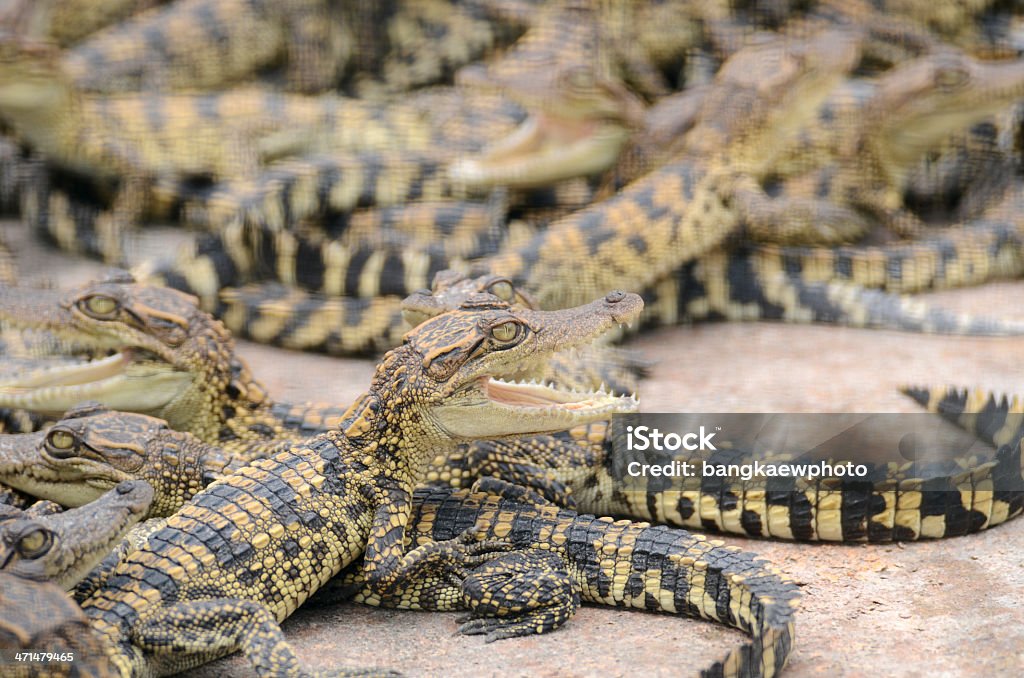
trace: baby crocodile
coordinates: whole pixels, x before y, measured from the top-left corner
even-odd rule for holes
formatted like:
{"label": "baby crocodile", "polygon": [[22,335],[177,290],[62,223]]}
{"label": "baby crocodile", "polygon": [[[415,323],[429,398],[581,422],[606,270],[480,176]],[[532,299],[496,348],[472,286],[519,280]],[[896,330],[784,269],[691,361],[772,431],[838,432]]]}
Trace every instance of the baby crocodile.
{"label": "baby crocodile", "polygon": [[26,511],[0,505],[0,569],[21,577],[41,581],[53,581],[66,590],[71,589],[119,543],[124,536],[146,513],[153,498],[153,489],[143,480],[126,480],[83,507],[55,513],[47,509],[31,508]]}
{"label": "baby crocodile", "polygon": [[[509,554],[473,570],[463,585],[461,596],[438,600],[427,595],[398,601],[381,597],[366,587],[361,568],[354,565],[323,592],[331,599],[353,595],[363,603],[431,609],[469,609],[478,615],[493,608],[529,611],[523,614],[506,613],[496,618],[478,616],[463,630],[487,634],[490,639],[547,631],[567,621],[579,601],[712,619],[751,633],[752,640],[708,671],[713,675],[773,675],[783,666],[792,646],[796,588],[771,567],[748,554],[678,529],[582,516],[543,501],[526,490],[485,478],[477,489],[423,488],[415,492],[407,542],[415,545],[454,538],[471,528],[489,540],[505,539],[525,553]],[[28,436],[17,436],[4,454],[19,461],[20,474],[55,500],[77,500],[80,492],[130,476],[157,483],[154,503],[173,511],[223,472],[222,451],[180,434],[148,426],[148,416],[94,409],[92,413],[59,423],[49,435],[72,440],[70,454],[54,457],[54,443],[34,443]],[[567,589],[549,601],[530,586],[555,586]],[[116,443],[103,443],[103,431],[125,430]],[[107,570],[89,578],[102,582],[110,575]],[[118,554],[107,569],[112,570],[123,556]],[[510,588],[513,577],[520,585]]]}
{"label": "baby crocodile", "polygon": [[504,380],[562,350],[587,343],[619,324],[636,319],[643,305],[638,296],[617,292],[587,305],[557,312],[514,310],[493,296],[476,296],[457,310],[433,318],[406,335],[405,343],[383,356],[368,392],[344,417],[341,427],[242,468],[200,493],[112,572],[106,583],[81,605],[108,646],[110,660],[121,675],[174,673],[241,649],[263,676],[300,672],[299,662],[287,646],[277,624],[347,564],[361,560],[370,589],[399,602],[412,592],[440,587],[491,556],[495,543],[458,540],[422,546],[407,552],[403,544],[414,487],[422,477],[429,460],[460,440],[551,431],[636,409],[635,399],[590,393],[565,393],[551,388]]}

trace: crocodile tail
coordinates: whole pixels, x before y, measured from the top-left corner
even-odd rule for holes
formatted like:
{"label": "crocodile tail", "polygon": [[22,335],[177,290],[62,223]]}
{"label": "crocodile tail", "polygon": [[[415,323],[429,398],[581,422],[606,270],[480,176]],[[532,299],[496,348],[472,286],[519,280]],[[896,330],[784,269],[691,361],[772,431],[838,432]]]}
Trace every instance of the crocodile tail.
{"label": "crocodile tail", "polygon": [[792,650],[798,587],[754,555],[678,528],[578,514],[551,504],[534,504],[483,493],[437,488],[417,489],[411,521],[413,539],[448,540],[473,527],[480,538],[509,540],[518,546],[560,551],[580,587],[581,599],[589,603],[710,619],[748,633],[752,638],[703,671],[704,676],[735,677],[774,676],[783,668]]}
{"label": "crocodile tail", "polygon": [[401,296],[384,296],[372,298],[330,297],[283,286],[277,283],[262,283],[221,290],[217,314],[234,335],[262,343],[298,350],[325,352],[332,355],[366,354],[389,349],[400,344],[407,327],[401,315]]}
{"label": "crocodile tail", "polygon": [[1021,234],[1012,221],[996,219],[979,219],[931,234],[926,240],[886,245],[849,245],[837,247],[780,246],[766,245],[759,247],[754,254],[763,270],[780,270],[810,282],[833,280],[852,282],[865,287],[882,289],[895,293],[912,293],[927,290],[975,285],[995,279],[1019,276],[1024,268],[1024,259],[1021,255]]}
{"label": "crocodile tail", "polygon": [[737,548],[674,528],[585,516],[579,516],[570,532],[569,553],[586,554],[594,561],[573,565],[598,574],[583,583],[582,598],[586,601],[711,619],[750,634],[749,640],[703,671],[700,675],[726,677],[776,675],[784,666],[792,649],[794,637],[794,617],[799,594],[797,586],[765,562]]}
{"label": "crocodile tail", "polygon": [[[979,389],[973,390],[950,387],[941,388],[909,386],[902,389],[904,393],[926,408],[997,448],[994,460],[949,478],[947,484],[958,491],[958,502],[976,514],[977,529],[984,529],[1002,523],[1024,512],[1024,459],[1021,454],[1024,437],[1024,399],[1018,396],[1000,395]],[[945,478],[928,482],[947,482]]]}
{"label": "crocodile tail", "polygon": [[916,386],[905,386],[901,390],[927,410],[938,414],[945,419],[976,435],[981,439],[997,447],[1004,445],[1011,446],[1018,445],[1024,436],[1024,398],[1014,395],[999,395],[979,389],[974,390],[951,387],[940,388]]}

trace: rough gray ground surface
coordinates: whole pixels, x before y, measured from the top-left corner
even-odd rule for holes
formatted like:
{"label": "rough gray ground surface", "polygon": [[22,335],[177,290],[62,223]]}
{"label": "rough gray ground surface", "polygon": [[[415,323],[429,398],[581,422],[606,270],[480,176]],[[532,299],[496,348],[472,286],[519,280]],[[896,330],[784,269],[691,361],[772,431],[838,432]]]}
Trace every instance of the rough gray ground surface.
{"label": "rough gray ground surface", "polygon": [[[797,647],[786,676],[1024,676],[1024,520],[1019,519],[985,533],[935,542],[875,546],[798,544],[724,537],[725,541],[762,554],[804,585],[805,599],[797,620]],[[641,392],[645,412],[914,412],[915,405],[895,391],[901,383],[973,385],[1004,392],[1024,392],[1024,338],[980,339],[925,337],[898,333],[770,324],[714,324],[661,330],[635,339],[629,344],[656,363]],[[693,675],[741,639],[739,633],[702,621],[586,606],[565,628],[549,635],[486,644],[478,637],[456,636],[457,615],[387,611],[354,605],[299,610],[284,626],[296,649],[309,665],[324,668],[377,666],[393,668],[413,676],[558,676]],[[240,349],[275,397],[285,400],[350,401],[368,383],[372,362],[296,354],[242,342]],[[1014,282],[929,295],[927,299],[952,309],[1024,319],[1024,283]],[[101,267],[50,252],[28,242],[10,222],[0,230],[18,250],[19,265],[29,278],[54,277],[64,284],[94,275]],[[250,675],[243,659],[229,658],[192,673],[196,676]]]}

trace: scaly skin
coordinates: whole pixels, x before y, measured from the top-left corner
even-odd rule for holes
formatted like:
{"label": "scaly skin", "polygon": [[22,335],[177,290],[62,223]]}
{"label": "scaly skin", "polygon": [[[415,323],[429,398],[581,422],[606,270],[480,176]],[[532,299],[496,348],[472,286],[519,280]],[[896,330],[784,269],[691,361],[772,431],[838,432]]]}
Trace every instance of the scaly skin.
{"label": "scaly skin", "polygon": [[[929,479],[924,484],[914,476],[894,480],[891,470],[878,469],[867,488],[862,483],[842,484],[834,488],[813,484],[793,494],[792,507],[783,515],[769,510],[758,486],[726,487],[712,481],[682,490],[628,486],[617,480],[607,421],[548,436],[536,436],[520,440],[476,442],[432,461],[425,477],[429,483],[466,488],[485,474],[528,485],[552,499],[600,515],[617,515],[686,527],[711,528],[747,535],[809,540],[886,541],[950,536],[995,525],[1015,515],[1022,491],[1020,462],[1013,450],[1001,451],[995,463],[968,464],[955,473],[925,466],[899,470],[905,476],[916,472]],[[144,428],[128,414],[107,413],[92,420],[58,425],[60,431],[74,430],[78,440],[93,441],[91,445],[78,444],[88,459],[53,460],[36,438],[10,436],[8,446],[20,445],[20,453],[7,453],[19,461],[16,474],[5,475],[0,463],[0,479],[39,496],[65,502],[84,490],[69,487],[83,484],[82,465],[95,486],[105,487],[124,478],[125,462],[118,460],[119,450],[105,447],[105,437],[89,435],[87,425],[96,425],[100,431],[119,430],[138,432]],[[430,295],[424,291],[405,300],[406,313],[415,324],[455,306],[472,295],[487,290],[526,306],[531,302],[504,279],[469,280],[447,275]],[[599,368],[601,353],[593,348],[587,353],[550,363],[539,377],[564,387],[590,389],[607,378],[608,372]],[[167,482],[156,482],[158,505],[163,491],[171,498],[169,508],[224,467],[225,453],[192,448],[171,437],[175,447],[189,449],[194,460],[213,459],[212,467],[180,462],[181,473],[172,478],[167,490],[160,490]],[[165,439],[158,428],[148,438],[137,432],[132,448],[145,450],[133,456],[132,477],[153,478],[163,466]],[[745,507],[742,520],[737,519],[736,508],[723,500],[723,492],[732,492]],[[984,498],[987,483],[994,483],[1000,495],[994,503]],[[633,389],[635,376],[626,374],[615,389]],[[939,505],[947,519],[939,522],[934,511]],[[811,522],[804,507],[818,507]],[[914,506],[915,497],[921,497],[927,509]],[[844,499],[837,509],[836,496]]]}
{"label": "scaly skin", "polygon": [[[215,236],[200,237],[190,248],[183,248],[173,265],[150,262],[134,268],[140,279],[153,284],[165,284],[197,295],[206,310],[217,309],[217,294],[226,287],[238,286],[253,280],[272,278],[294,287],[321,291],[327,295],[371,298],[405,294],[405,290],[425,287],[436,273],[453,263],[494,251],[517,236],[503,228],[507,205],[500,190],[485,202],[424,199],[416,202],[323,215],[320,223],[301,222],[283,227],[269,223],[262,215],[270,202],[245,201],[247,216],[231,221]],[[439,197],[444,191],[443,164],[431,163],[418,177],[406,176],[397,169],[389,198],[378,192],[378,203],[413,197]],[[295,177],[297,182],[316,184],[317,162],[306,159],[287,162],[292,171],[304,166],[312,170],[305,176]],[[287,185],[278,178],[264,185],[279,195]],[[336,176],[337,182],[354,185],[352,172]],[[326,159],[321,168],[341,169],[338,164]],[[374,163],[360,162],[363,171],[372,169]],[[292,221],[291,215],[278,215],[274,220]],[[375,186],[364,184],[370,192]]]}
{"label": "scaly skin", "polygon": [[[618,195],[557,221],[525,245],[479,261],[473,266],[477,271],[505,275],[523,283],[545,308],[564,305],[615,278],[640,289],[650,285],[678,267],[718,246],[739,227],[740,215],[730,206],[733,191],[767,168],[792,129],[798,127],[856,60],[857,43],[847,32],[829,31],[801,42],[782,40],[739,52],[724,64],[716,79],[733,86],[717,88],[705,103],[705,114],[690,133],[682,156],[625,187]],[[771,78],[762,78],[758,72],[771,64]]]}
{"label": "scaly skin", "polygon": [[[18,136],[44,154],[51,163],[99,179],[113,179],[136,173],[150,176],[228,178],[251,174],[260,163],[306,151],[351,151],[402,148],[421,151],[431,138],[420,114],[401,106],[388,107],[339,96],[305,97],[253,86],[206,94],[157,94],[92,95],[75,90],[47,47],[7,38],[2,41],[0,113]],[[143,110],[158,110],[159,115],[139,115]]]}
{"label": "scaly skin", "polygon": [[64,70],[78,89],[102,92],[128,91],[149,88],[168,90],[221,88],[251,77],[260,69],[286,63],[285,82],[290,90],[306,92],[324,91],[337,83],[353,45],[348,26],[326,0],[288,0],[273,2],[262,0],[184,0],[147,11],[90,36],[67,51],[62,58]]}
{"label": "scaly skin", "polygon": [[511,135],[483,149],[477,157],[460,158],[448,169],[453,181],[475,191],[499,185],[516,188],[546,185],[566,178],[591,175],[604,171],[614,163],[622,147],[643,118],[643,103],[611,73],[610,54],[616,47],[599,19],[596,7],[581,3],[557,3],[501,60],[460,73],[460,83],[503,90],[534,113]]}
{"label": "scaly skin", "polygon": [[514,40],[521,32],[518,27],[493,20],[474,3],[456,2],[452,0],[399,0],[401,1],[359,6],[352,23],[359,24],[352,29],[358,40],[358,48],[354,56],[357,71],[348,87],[366,97],[375,98],[434,84],[448,82],[459,68]]}
{"label": "scaly skin", "polygon": [[[904,392],[929,411],[937,413],[944,418],[973,433],[994,446],[1019,446],[1024,434],[1024,401],[1017,395],[999,395],[979,389],[960,389],[952,387],[943,388],[914,386],[903,388]],[[1016,506],[1020,509],[1019,499]]]}
{"label": "scaly skin", "polygon": [[923,240],[877,245],[849,245],[832,248],[759,246],[750,255],[765,270],[785,271],[809,282],[850,282],[862,287],[902,293],[976,285],[996,279],[1017,278],[1024,274],[1024,250],[1018,208],[1023,194],[1017,188],[987,214],[956,226],[931,232]]}
{"label": "scaly skin", "polygon": [[[736,550],[680,531],[581,516],[535,499],[520,487],[510,489],[491,479],[481,484],[487,491],[424,489],[416,491],[406,546],[453,538],[472,526],[485,540],[509,539],[517,549],[532,549],[556,559],[554,563],[528,561],[526,570],[515,569],[504,557],[473,571],[463,587],[463,596],[455,601],[431,598],[425,591],[420,597],[396,601],[382,598],[366,587],[361,569],[354,566],[325,592],[336,598],[338,593],[362,588],[356,596],[361,602],[428,609],[468,608],[479,617],[462,631],[488,634],[488,640],[555,629],[570,617],[576,606],[564,607],[560,596],[551,601],[529,589],[538,580],[546,583],[558,570],[566,569],[568,595],[593,604],[640,607],[652,611],[700,616],[738,627],[752,634],[753,642],[720,663],[729,675],[773,675],[784,663],[792,644],[792,618],[795,589],[767,566]],[[50,496],[68,498],[87,486],[80,475],[86,468],[94,481],[114,482],[123,477],[153,478],[176,451],[180,438],[169,442],[160,432],[147,435],[137,422],[147,418],[125,413],[103,412],[82,420],[86,430],[79,440],[90,438],[90,429],[122,428],[130,433],[133,447],[141,450],[126,474],[124,460],[117,447],[94,445],[86,451],[78,444],[79,459],[54,459],[21,437],[22,474],[51,477]],[[192,489],[224,470],[219,463],[206,467],[182,465],[179,473],[157,485],[154,504],[182,505]],[[646,584],[640,593],[626,581],[594,575],[593,560],[597,556],[607,571],[619,569],[606,564],[610,543],[618,543],[614,560],[631,563],[630,572],[647,571]],[[491,589],[487,578],[494,576],[503,588],[511,571],[524,588],[501,589],[498,596],[482,595]],[[191,448],[199,458],[217,458],[222,451],[196,442]],[[707,571],[726,578],[730,586],[710,590]],[[485,610],[498,610],[511,609],[495,619],[481,618]],[[110,572],[89,575],[102,586]],[[113,570],[126,554],[118,553],[106,569]],[[741,606],[730,617],[717,610]],[[650,553],[639,545],[652,541]],[[770,597],[772,602],[760,603],[761,597]],[[656,600],[656,607],[642,601]],[[662,577],[649,576],[660,570]]]}
{"label": "scaly skin", "polygon": [[9,4],[10,16],[3,15],[3,25],[15,29],[17,33],[54,41],[63,46],[71,45],[93,32],[160,3],[164,0],[12,0]]}
{"label": "scaly skin", "polygon": [[201,493],[113,571],[105,586],[81,603],[96,630],[110,646],[110,660],[121,675],[174,673],[242,648],[260,675],[298,675],[302,671],[276,625],[343,567],[361,558],[370,589],[401,602],[423,582],[460,580],[465,567],[481,563],[496,546],[490,542],[468,544],[463,540],[423,546],[406,553],[403,543],[413,490],[431,457],[462,439],[526,434],[605,417],[611,412],[635,410],[635,400],[589,394],[567,395],[542,387],[501,384],[493,379],[572,346],[584,344],[621,322],[635,319],[643,305],[638,296],[614,293],[601,301],[560,312],[513,311],[494,297],[476,297],[462,309],[436,317],[407,334],[406,343],[384,356],[366,397],[348,413],[340,428],[239,470]]}
{"label": "scaly skin", "polygon": [[[449,89],[420,93],[401,104],[383,105],[331,96],[299,98],[252,88],[207,95],[123,95],[119,97],[96,97],[99,107],[113,107],[125,120],[125,129],[85,129],[98,144],[124,149],[131,162],[101,160],[107,172],[112,164],[130,177],[141,173],[143,206],[156,215],[220,233],[230,228],[253,229],[248,238],[273,239],[281,229],[298,234],[309,219],[322,219],[366,205],[393,205],[411,200],[441,200],[449,197],[451,185],[444,170],[453,154],[478,150],[490,136],[505,134],[523,118],[520,108],[497,96],[473,96],[472,106],[464,93]],[[97,190],[90,195],[79,178],[51,171],[38,173],[22,196],[23,218],[65,248],[102,255],[108,260],[118,260],[123,229],[112,223],[118,203]],[[179,138],[190,125],[212,137],[201,152],[190,147],[196,140]],[[240,269],[262,255],[249,249],[230,251]],[[136,163],[135,143],[150,144],[153,138],[163,143]],[[158,124],[139,115],[138,108],[156,107],[165,113]],[[209,110],[236,111],[235,116],[210,117]],[[206,188],[210,175],[226,179]],[[197,108],[208,113],[202,120],[193,120]],[[88,125],[79,115],[69,126]],[[313,109],[319,105],[323,116],[316,122]],[[146,142],[132,139],[137,131]],[[200,171],[199,187],[192,181]],[[251,120],[243,120],[248,106]]]}
{"label": "scaly skin", "polygon": [[28,579],[54,582],[66,590],[70,590],[117,545],[129,530],[144,517],[154,496],[152,488],[141,480],[123,481],[85,506],[56,513],[41,513],[35,506],[26,511],[0,505],[0,570]]}
{"label": "scaly skin", "polygon": [[71,675],[72,666],[76,675],[85,678],[112,678],[116,676],[105,655],[102,641],[92,632],[87,619],[80,609],[59,586],[51,583],[26,580],[6,572],[0,572],[0,606],[5,611],[0,621],[0,646],[5,652],[46,648],[46,652],[73,653],[74,663],[32,663],[4,666],[5,676],[12,678],[32,678]]}
{"label": "scaly skin", "polygon": [[[463,587],[463,605],[474,611],[487,611],[493,606],[528,605],[535,581],[562,571],[574,591],[587,603],[701,617],[732,626],[750,634],[752,639],[700,674],[706,676],[773,676],[782,670],[793,647],[794,614],[800,589],[772,566],[739,549],[682,530],[577,514],[550,504],[536,504],[527,496],[502,496],[466,490],[424,489],[416,492],[408,537],[412,545],[451,538],[472,527],[486,539],[506,539],[533,555],[540,554],[547,558],[539,565],[511,563],[503,556],[471,573]],[[521,634],[513,620],[474,620],[463,626],[463,632],[487,633],[489,640]],[[378,597],[364,588],[355,598],[363,603],[382,604]],[[354,585],[360,581],[358,574],[347,583]],[[509,583],[509,571],[519,576]],[[521,550],[510,555],[521,560]]]}
{"label": "scaly skin", "polygon": [[[18,137],[41,153],[49,164],[73,175],[45,173],[25,185],[22,215],[67,248],[98,252],[111,261],[119,261],[120,232],[144,215],[160,215],[173,207],[166,202],[191,202],[186,190],[191,180],[235,180],[218,191],[199,191],[198,201],[211,229],[228,220],[216,214],[245,215],[239,209],[255,190],[258,196],[284,180],[276,174],[300,171],[286,166],[273,168],[268,179],[259,175],[274,160],[316,152],[358,176],[322,196],[314,189],[313,210],[321,197],[333,199],[346,195],[376,194],[378,177],[372,165],[390,162],[389,178],[399,182],[423,184],[414,177],[428,173],[435,149],[444,149],[434,165],[462,149],[455,140],[462,133],[477,149],[486,141],[471,124],[475,113],[451,116],[465,107],[455,101],[436,107],[436,98],[420,97],[410,105],[373,103],[334,95],[311,97],[284,94],[265,87],[251,86],[210,94],[143,93],[98,96],[76,90],[49,49],[6,36],[0,43],[0,114]],[[495,136],[506,133],[519,119],[501,121],[509,106],[493,105],[499,117],[487,121]],[[372,176],[371,187],[363,187],[355,178]],[[382,180],[380,191],[386,202],[388,182]],[[72,191],[54,191],[70,180]],[[76,242],[90,237],[100,241],[96,244]],[[199,210],[184,209],[186,218]]]}
{"label": "scaly skin", "polygon": [[[994,462],[962,465],[956,473],[926,464],[899,469],[901,477],[896,480],[894,469],[876,468],[866,488],[864,483],[841,482],[835,486],[809,481],[809,487],[799,490],[794,483],[786,517],[781,518],[763,498],[764,487],[755,483],[722,486],[718,479],[703,479],[699,485],[677,488],[635,486],[616,476],[616,462],[608,433],[609,421],[551,435],[511,441],[479,441],[463,448],[428,470],[427,479],[435,484],[463,486],[487,474],[534,487],[548,497],[598,515],[616,515],[686,527],[709,528],[749,535],[808,540],[851,541],[888,541],[953,536],[999,524],[1019,513],[1024,499],[1024,469],[1021,465],[1019,444],[999,451]],[[420,293],[407,299],[404,305],[420,319],[458,304],[472,282],[451,277],[439,280],[434,294]],[[528,306],[530,299],[509,286],[507,294]],[[924,316],[924,322],[938,321],[934,314]],[[578,369],[573,374],[586,379],[586,371]],[[738,463],[726,453],[723,463]],[[686,455],[677,455],[681,461],[694,461]],[[550,379],[557,372],[550,370],[543,378]],[[582,387],[593,387],[593,383],[581,382]],[[834,301],[842,309],[842,298]],[[735,276],[721,276],[726,282]]]}
{"label": "scaly skin", "polygon": [[[980,237],[989,231],[969,233],[952,233],[947,241],[911,243],[902,246],[846,247],[830,249],[759,246],[710,252],[645,290],[644,325],[668,325],[709,320],[811,322],[845,326],[952,335],[1003,336],[1020,334],[1023,328],[1019,322],[954,313],[907,298],[867,288],[888,286],[900,291],[931,274],[940,286],[1005,277],[1024,270],[1017,254],[1016,237],[992,239],[991,247]],[[235,336],[285,348],[345,355],[396,344],[405,326],[400,310],[403,302],[397,295],[372,298],[335,298],[273,283],[223,289],[210,305]],[[211,266],[226,265],[222,258],[211,256]],[[205,290],[217,289],[215,285],[200,285]],[[182,283],[168,280],[175,288]]]}
{"label": "scaly skin", "polygon": [[[904,235],[919,233],[923,225],[905,207],[902,199],[911,174],[927,153],[939,149],[951,136],[1002,111],[1024,94],[1024,60],[985,63],[949,49],[900,64],[881,76],[872,88],[863,88],[848,101],[841,101],[819,113],[818,128],[806,131],[808,138],[787,162],[776,168],[775,191],[783,194],[772,198],[755,193],[743,195],[748,233],[761,239],[811,244],[807,231],[819,232],[828,227],[856,235],[871,225],[857,210],[870,212],[883,224]],[[779,182],[797,168],[798,177]]]}

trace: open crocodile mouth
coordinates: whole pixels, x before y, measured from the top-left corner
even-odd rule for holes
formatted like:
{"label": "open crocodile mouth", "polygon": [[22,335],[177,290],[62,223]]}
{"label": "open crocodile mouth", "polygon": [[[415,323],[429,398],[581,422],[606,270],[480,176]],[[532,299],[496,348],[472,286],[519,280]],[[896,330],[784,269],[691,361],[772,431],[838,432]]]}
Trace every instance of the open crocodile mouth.
{"label": "open crocodile mouth", "polygon": [[552,384],[547,384],[533,380],[529,382],[512,381],[491,377],[484,377],[479,380],[479,386],[489,400],[498,405],[522,410],[533,408],[545,409],[555,408],[572,412],[589,413],[605,413],[609,414],[634,411],[639,404],[635,396],[617,396],[602,389],[591,392],[567,391],[559,390]]}
{"label": "open crocodile mouth", "polygon": [[448,169],[449,177],[455,184],[478,190],[498,186],[525,188],[548,185],[565,179],[599,173],[614,164],[623,146],[630,136],[630,130],[620,123],[597,120],[579,120],[548,114],[536,114],[531,116],[511,135],[483,150],[478,156],[462,158],[452,163]]}
{"label": "open crocodile mouth", "polygon": [[192,382],[192,376],[178,370],[149,352],[139,349],[127,349],[100,357],[71,358],[65,357],[37,357],[19,362],[11,374],[0,374],[0,406],[25,409],[48,414],[59,414],[84,401],[95,400],[111,408],[145,413],[157,411],[178,397]]}
{"label": "open crocodile mouth", "polygon": [[607,418],[613,415],[636,412],[640,405],[635,395],[623,396],[613,394],[602,388],[595,391],[566,391],[538,381],[521,381],[485,375],[465,388],[456,403],[439,407],[434,411],[438,422],[453,436],[471,438],[500,437],[549,433]]}

